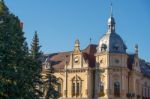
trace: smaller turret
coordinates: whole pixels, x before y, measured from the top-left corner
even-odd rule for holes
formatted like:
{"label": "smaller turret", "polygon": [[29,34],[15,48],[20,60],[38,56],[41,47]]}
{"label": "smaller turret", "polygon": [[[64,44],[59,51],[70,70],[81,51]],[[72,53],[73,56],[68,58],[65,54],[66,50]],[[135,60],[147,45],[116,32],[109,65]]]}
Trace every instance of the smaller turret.
{"label": "smaller turret", "polygon": [[76,39],[74,47],[74,52],[80,52],[80,41],[77,39]]}

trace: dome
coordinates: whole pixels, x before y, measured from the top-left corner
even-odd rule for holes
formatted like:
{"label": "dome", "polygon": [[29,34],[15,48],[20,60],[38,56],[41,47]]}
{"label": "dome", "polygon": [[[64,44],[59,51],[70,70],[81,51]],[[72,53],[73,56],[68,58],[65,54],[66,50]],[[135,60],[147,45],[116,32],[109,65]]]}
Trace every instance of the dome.
{"label": "dome", "polygon": [[108,32],[103,35],[100,40],[98,46],[97,51],[98,53],[103,52],[108,52],[112,53],[110,52],[115,53],[126,53],[126,50],[127,48],[122,39],[115,31],[115,20],[111,15],[110,18],[108,20]]}
{"label": "dome", "polygon": [[98,53],[103,52],[109,52],[112,53],[110,52],[115,53],[126,53],[126,50],[127,48],[122,39],[118,34],[114,33],[107,33],[103,35],[99,42],[97,51]]}

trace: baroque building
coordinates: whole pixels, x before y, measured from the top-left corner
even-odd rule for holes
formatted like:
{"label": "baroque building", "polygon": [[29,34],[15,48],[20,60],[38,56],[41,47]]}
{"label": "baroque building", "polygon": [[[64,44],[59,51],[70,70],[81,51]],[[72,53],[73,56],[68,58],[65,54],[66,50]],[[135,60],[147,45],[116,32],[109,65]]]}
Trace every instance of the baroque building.
{"label": "baroque building", "polygon": [[[106,33],[101,37],[98,44],[89,44],[86,49],[81,50],[80,48],[80,44],[79,40],[76,40],[74,46],[74,50],[72,51],[61,52],[59,53],[46,54],[42,57],[43,63],[43,68],[42,75],[45,76],[48,74],[50,68],[54,68],[54,75],[57,77],[60,84],[56,87],[60,94],[60,99],[132,99],[150,99],[150,63],[146,62],[145,61],[140,59],[138,55],[138,45],[135,45],[135,52],[132,54],[127,53],[126,50],[127,48],[121,37],[116,33],[115,28],[115,20],[111,13],[111,15],[108,20],[108,29]],[[48,63],[50,64],[48,65],[44,65]]]}

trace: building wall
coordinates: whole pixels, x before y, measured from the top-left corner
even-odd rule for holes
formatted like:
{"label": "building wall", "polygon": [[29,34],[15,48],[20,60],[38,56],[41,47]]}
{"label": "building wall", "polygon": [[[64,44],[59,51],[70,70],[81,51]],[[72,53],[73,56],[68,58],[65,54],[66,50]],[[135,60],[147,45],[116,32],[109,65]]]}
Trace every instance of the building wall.
{"label": "building wall", "polygon": [[[96,67],[91,69],[89,68],[84,68],[84,63],[82,67],[80,66],[76,66],[79,68],[68,68],[67,70],[59,71],[55,72],[54,75],[58,78],[62,79],[63,81],[62,86],[62,94],[61,98],[68,99],[74,99],[72,98],[81,99],[128,99],[127,94],[134,94],[134,98],[133,96],[132,99],[142,99],[142,97],[150,97],[150,78],[143,76],[139,70],[139,67],[134,64],[133,68],[135,68],[132,71],[127,68],[127,59],[127,55],[123,55],[119,54],[118,55],[114,54],[110,54],[104,53],[106,54],[97,55],[96,58]],[[72,80],[74,77],[78,77],[81,79],[80,94],[78,97],[74,96],[73,98],[72,93]],[[118,97],[114,96],[114,84],[116,81],[120,83],[120,96]],[[104,85],[104,94],[102,97],[100,94],[100,85],[101,81]],[[138,64],[138,60],[136,59],[135,58],[135,63]],[[114,59],[119,59],[119,62],[115,62],[116,60]],[[78,64],[76,65],[80,65],[82,64]],[[85,64],[86,66],[88,65],[86,64]],[[70,67],[72,66],[67,66]]]}
{"label": "building wall", "polygon": [[[88,71],[86,70],[71,70],[73,71],[69,70],[68,69],[67,73],[63,72],[57,72],[53,74],[58,78],[62,78],[63,80],[63,87],[62,91],[63,89],[62,93],[62,97],[67,98],[65,97],[69,98],[73,98],[72,93],[72,86],[73,78],[75,77],[79,77],[81,80],[81,84],[80,89],[81,87],[80,94],[78,97],[79,98],[87,98],[88,97],[87,93],[88,89],[88,84],[87,86],[88,82],[87,84],[88,80],[87,82],[88,78]],[[65,90],[68,90],[66,91],[67,93],[66,95]],[[76,98],[75,95],[74,98]],[[66,83],[65,81],[66,79]]]}
{"label": "building wall", "polygon": [[[57,78],[62,80],[62,86],[61,97],[59,98],[66,99],[130,99],[128,98],[137,99],[150,99],[150,78],[143,75],[140,70],[138,55],[134,57],[134,62],[132,65],[132,70],[130,70],[127,66],[127,62],[128,56],[127,54],[113,53],[106,53],[96,54],[96,62],[95,67],[91,68],[90,68],[88,63],[84,58],[82,52],[78,51],[80,52],[73,53],[70,55],[70,59],[69,64],[68,64],[63,68],[65,69],[57,69],[54,73],[54,74]],[[73,96],[72,88],[73,84],[73,79],[75,78],[81,81],[80,86],[80,91],[79,96]],[[119,96],[115,96],[115,82],[119,83]],[[105,93],[101,93],[101,89],[100,85],[103,84],[104,92]],[[76,58],[78,58],[78,62],[74,62]],[[126,97],[129,96],[131,97]]]}
{"label": "building wall", "polygon": [[142,80],[141,85],[141,94],[145,99],[145,97],[149,97],[148,99],[150,99],[150,83],[150,78],[146,77],[142,77],[141,82]]}

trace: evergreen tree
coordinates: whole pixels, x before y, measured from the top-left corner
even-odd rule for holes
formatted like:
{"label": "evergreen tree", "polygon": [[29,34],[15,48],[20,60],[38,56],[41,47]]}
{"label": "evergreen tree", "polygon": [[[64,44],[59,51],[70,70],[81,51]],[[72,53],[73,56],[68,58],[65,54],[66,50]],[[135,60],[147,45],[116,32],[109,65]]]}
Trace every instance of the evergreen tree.
{"label": "evergreen tree", "polygon": [[34,59],[38,59],[41,55],[42,54],[40,50],[41,45],[40,47],[39,42],[39,40],[38,35],[36,30],[35,32],[31,46],[31,55],[33,58]]}
{"label": "evergreen tree", "polygon": [[36,98],[35,96],[35,92],[34,88],[35,84],[35,78],[37,74],[37,68],[35,62],[33,62],[28,52],[27,44],[25,41],[24,33],[21,26],[20,25],[20,20],[16,16],[11,13],[10,13],[3,0],[0,0],[0,98],[4,98],[21,99],[27,99],[32,98],[32,99]]}
{"label": "evergreen tree", "polygon": [[31,45],[30,55],[32,60],[36,65],[36,69],[37,68],[35,72],[34,83],[35,93],[36,93],[38,97],[42,96],[43,93],[42,93],[40,89],[36,88],[36,86],[38,86],[42,85],[42,78],[40,74],[42,70],[42,63],[40,59],[41,55],[42,57],[42,51],[41,53],[40,48],[41,46],[39,44],[39,40],[38,35],[36,30],[35,33],[33,37],[33,39]]}
{"label": "evergreen tree", "polygon": [[[43,79],[42,80],[42,75],[40,75],[42,71],[42,64],[40,60],[41,55],[42,57],[42,52],[40,50],[39,40],[38,35],[36,30],[31,44],[31,48],[30,52],[32,53],[30,53],[33,60],[36,64],[37,67],[39,67],[37,73],[36,77],[35,78],[35,84],[39,86],[39,89],[35,88],[36,90],[36,94],[37,92],[38,97],[45,97],[47,99],[51,98],[54,99],[58,98],[59,95],[55,88],[58,84],[57,79],[53,74],[53,70],[51,68],[48,75],[46,76],[47,80]],[[49,62],[47,60],[45,64],[46,65],[50,66]],[[44,90],[41,90],[42,89]]]}
{"label": "evergreen tree", "polygon": [[52,99],[50,98],[55,99],[59,98],[60,94],[56,89],[59,84],[57,79],[56,76],[55,76],[51,73],[50,72],[47,76],[48,79],[45,81],[43,83],[45,90],[46,90],[45,99],[50,99],[48,98]]}
{"label": "evergreen tree", "polygon": [[[2,98],[15,99],[35,99],[39,98],[37,97],[35,88],[38,81],[40,82],[39,77],[39,73],[41,72],[41,68],[38,67],[41,65],[41,64],[39,60],[38,59],[41,54],[40,50],[39,52],[40,47],[38,43],[39,42],[37,38],[39,37],[35,36],[35,42],[37,43],[35,47],[33,50],[32,54],[29,53],[28,50],[27,44],[25,40],[24,33],[20,24],[21,23],[18,17],[17,17],[13,14],[9,12],[9,10],[5,4],[3,0],[0,0],[0,99]],[[51,90],[51,91],[55,92],[52,90]]]}

